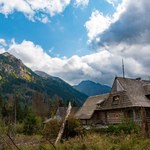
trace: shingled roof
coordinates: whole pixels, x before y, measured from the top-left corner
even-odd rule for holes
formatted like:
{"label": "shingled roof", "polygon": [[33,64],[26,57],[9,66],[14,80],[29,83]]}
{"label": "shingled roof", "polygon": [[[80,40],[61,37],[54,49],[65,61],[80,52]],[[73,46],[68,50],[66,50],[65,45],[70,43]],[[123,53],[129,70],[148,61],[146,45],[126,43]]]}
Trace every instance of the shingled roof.
{"label": "shingled roof", "polygon": [[76,118],[81,119],[90,119],[92,116],[97,106],[97,104],[98,104],[102,103],[105,99],[107,99],[109,94],[103,94],[101,95],[94,96],[88,97],[88,98],[80,109],[76,114],[76,116],[75,114]]}
{"label": "shingled roof", "polygon": [[[150,107],[150,99],[146,96],[150,94],[150,81],[146,80],[141,80],[140,78],[136,79],[124,78],[120,77],[116,77],[115,81],[114,81],[112,89],[107,100],[102,104],[100,109],[114,109],[119,108],[136,107]],[[117,94],[120,97],[117,105],[113,105],[113,96],[114,98]]]}
{"label": "shingled roof", "polygon": [[[150,98],[149,100],[146,96],[146,94],[149,92],[144,90],[146,89],[143,87],[149,87],[150,85],[150,81],[146,80],[134,79],[124,78],[118,77],[117,79],[123,88],[127,93],[127,94],[129,97],[131,101],[133,106],[148,107],[150,107]],[[150,95],[150,90],[149,93]]]}

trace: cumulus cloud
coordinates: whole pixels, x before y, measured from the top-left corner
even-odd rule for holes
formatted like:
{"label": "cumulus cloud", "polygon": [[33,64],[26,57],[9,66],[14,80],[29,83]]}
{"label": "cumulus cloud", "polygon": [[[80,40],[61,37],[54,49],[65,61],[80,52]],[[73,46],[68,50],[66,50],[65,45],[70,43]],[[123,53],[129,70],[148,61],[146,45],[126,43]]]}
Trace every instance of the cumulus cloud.
{"label": "cumulus cloud", "polygon": [[[126,45],[118,45],[110,48],[113,49],[110,51],[106,49],[87,55],[80,57],[76,55],[73,56],[69,58],[65,57],[62,58],[54,57],[49,56],[43,49],[41,46],[37,45],[30,41],[25,40],[20,43],[16,43],[13,39],[9,47],[6,51],[7,51],[14,55],[18,58],[22,60],[27,66],[34,70],[40,70],[45,72],[51,75],[60,77],[71,84],[76,84],[83,80],[87,79],[102,83],[111,85],[112,82],[115,76],[122,76],[122,70],[121,65],[122,57],[124,58],[125,66],[125,72],[126,76],[131,77],[137,77],[139,76],[147,78],[149,75],[149,60],[150,52],[149,50],[150,46],[146,45],[145,47],[141,46],[139,47],[140,51],[137,53],[135,53],[135,47],[129,46],[131,47],[126,47]],[[144,57],[146,59],[140,59],[140,57]],[[130,51],[126,51],[127,48]],[[124,47],[124,49],[120,48]]]}
{"label": "cumulus cloud", "polygon": [[88,34],[89,42],[95,39],[96,36],[103,32],[107,29],[108,29],[108,28],[110,24],[110,18],[108,16],[104,16],[102,13],[97,10],[94,10],[91,15],[91,16],[87,22],[86,21],[85,26],[87,30]]}
{"label": "cumulus cloud", "polygon": [[89,1],[90,0],[75,0],[75,4],[74,2],[75,6],[80,7],[86,7],[88,5]]}
{"label": "cumulus cloud", "polygon": [[0,53],[4,53],[5,52],[5,48],[7,45],[5,39],[0,38]]}
{"label": "cumulus cloud", "polygon": [[[0,0],[0,13],[1,13],[7,16],[10,14],[11,14],[16,11],[19,12],[23,13],[29,19],[33,21],[38,20],[44,23],[47,23],[48,21],[48,17],[50,16],[54,16],[56,14],[63,12],[64,9],[70,4],[70,0],[36,0],[14,0],[12,1]],[[39,13],[41,14],[39,17]]]}
{"label": "cumulus cloud", "polygon": [[105,0],[114,7],[116,7],[118,4],[120,0]]}
{"label": "cumulus cloud", "polygon": [[4,53],[5,51],[5,49],[0,47],[0,53]]}
{"label": "cumulus cloud", "polygon": [[[123,0],[122,3],[118,3],[117,0],[116,1],[117,5],[116,10],[114,14],[107,16],[109,15],[103,15],[103,13],[97,10],[94,10],[89,18],[90,19],[86,21],[84,25],[87,31],[88,41],[88,42],[94,44],[92,43],[97,43],[101,41],[101,36],[103,36],[103,34],[109,30],[112,25],[120,19],[120,17],[126,10],[128,0]],[[111,4],[113,1],[115,0],[111,0]]]}
{"label": "cumulus cloud", "polygon": [[[57,14],[62,13],[69,4],[71,4],[71,0],[12,0],[14,1],[6,0],[0,0],[0,13],[5,14],[3,15],[7,16],[15,12],[20,12],[24,14],[29,20],[34,21],[40,21],[44,23],[50,22],[48,21],[50,20],[49,18]],[[74,3],[76,7],[84,7],[88,5],[89,1],[90,0],[74,0]]]}
{"label": "cumulus cloud", "polygon": [[[98,45],[109,44],[117,44],[123,42],[131,45],[135,43],[136,44],[142,44],[149,43],[150,41],[150,20],[147,18],[149,18],[150,8],[150,1],[144,0],[137,0],[139,1],[132,0],[134,1],[127,0],[123,0],[121,4],[119,4],[117,8],[115,13],[110,17],[111,21],[109,22],[111,22],[108,28],[102,32],[101,32],[98,34],[96,34],[96,37],[102,39],[96,43],[100,44]],[[100,20],[99,22],[99,26],[101,24]],[[96,42],[95,38],[94,40],[94,44]],[[89,37],[89,32],[88,35]]]}
{"label": "cumulus cloud", "polygon": [[0,38],[0,45],[2,46],[6,46],[7,45],[5,39]]}

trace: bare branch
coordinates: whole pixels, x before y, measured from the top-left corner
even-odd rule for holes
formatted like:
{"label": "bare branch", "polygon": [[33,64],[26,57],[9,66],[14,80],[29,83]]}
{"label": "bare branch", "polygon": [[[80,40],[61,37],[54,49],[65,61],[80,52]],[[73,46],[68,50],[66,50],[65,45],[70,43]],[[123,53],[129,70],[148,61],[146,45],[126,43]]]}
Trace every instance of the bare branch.
{"label": "bare branch", "polygon": [[13,149],[9,143],[5,140],[5,138],[0,135],[0,138],[8,145],[11,150],[13,150]]}
{"label": "bare branch", "polygon": [[12,138],[11,138],[9,134],[6,134],[9,138],[15,147],[19,150],[21,150],[15,143]]}

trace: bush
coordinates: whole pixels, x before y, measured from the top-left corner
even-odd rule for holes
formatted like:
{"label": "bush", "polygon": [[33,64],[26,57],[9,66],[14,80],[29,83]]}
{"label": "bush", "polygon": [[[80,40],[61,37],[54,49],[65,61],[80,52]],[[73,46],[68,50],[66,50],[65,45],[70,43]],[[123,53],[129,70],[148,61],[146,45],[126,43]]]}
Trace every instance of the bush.
{"label": "bush", "polygon": [[44,137],[45,137],[51,140],[54,139],[56,139],[61,126],[61,124],[62,122],[55,119],[50,121],[46,124],[45,125],[43,132]]}
{"label": "bush", "polygon": [[108,133],[110,133],[119,134],[123,132],[125,134],[135,133],[139,133],[140,131],[140,126],[137,125],[132,122],[128,122],[130,123],[123,123],[116,125],[112,125],[108,126],[108,128],[104,130]]}
{"label": "bush", "polygon": [[[63,138],[66,138],[73,137],[82,133],[82,131],[79,120],[76,119],[72,117],[69,117],[66,122],[65,129],[64,128]],[[56,139],[59,132],[60,128],[62,124],[62,121],[59,121],[55,119],[56,120],[52,120],[46,124],[43,132],[43,135],[47,138],[51,140]]]}
{"label": "bush", "polygon": [[17,133],[23,133],[24,131],[24,124],[22,123],[17,123],[15,127],[16,134]]}
{"label": "bush", "polygon": [[72,117],[69,117],[67,120],[64,132],[63,136],[64,138],[73,137],[77,135],[81,135],[83,130],[81,127],[80,121]]}
{"label": "bush", "polygon": [[30,110],[27,114],[26,119],[25,117],[24,122],[23,129],[25,134],[32,135],[34,133],[39,133],[40,130],[42,125],[41,121],[42,120],[38,117]]}
{"label": "bush", "polygon": [[0,134],[2,134],[6,132],[7,130],[7,128],[3,120],[0,118]]}

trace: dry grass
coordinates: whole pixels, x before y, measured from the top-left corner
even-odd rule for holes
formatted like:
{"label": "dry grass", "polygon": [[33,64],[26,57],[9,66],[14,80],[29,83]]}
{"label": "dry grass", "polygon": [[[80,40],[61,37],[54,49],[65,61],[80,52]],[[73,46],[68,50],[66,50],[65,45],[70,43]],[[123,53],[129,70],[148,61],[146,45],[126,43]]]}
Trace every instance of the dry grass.
{"label": "dry grass", "polygon": [[[118,136],[114,135],[101,135],[94,133],[90,133],[83,137],[85,138],[78,137],[72,138],[68,140],[58,144],[57,147],[58,150],[150,150],[150,139],[147,138],[147,139],[142,138],[139,136],[135,134],[126,135],[124,134]],[[45,145],[45,148],[48,150],[52,149],[52,147],[48,145]]]}
{"label": "dry grass", "polygon": [[[88,133],[83,137],[79,137],[71,138],[65,141],[63,141],[56,146],[57,150],[150,150],[150,139],[146,138],[142,138],[138,135],[137,134],[133,134],[125,135],[126,134],[116,135],[101,134],[95,133]],[[54,148],[46,141],[42,142],[44,143],[39,143],[39,142],[41,139],[41,137],[36,135],[34,136],[24,136],[22,135],[16,138],[17,141],[21,141],[21,139],[23,143],[24,144],[20,145],[21,150],[42,150],[43,148],[46,150],[54,150]],[[26,146],[25,143],[28,143]]]}

